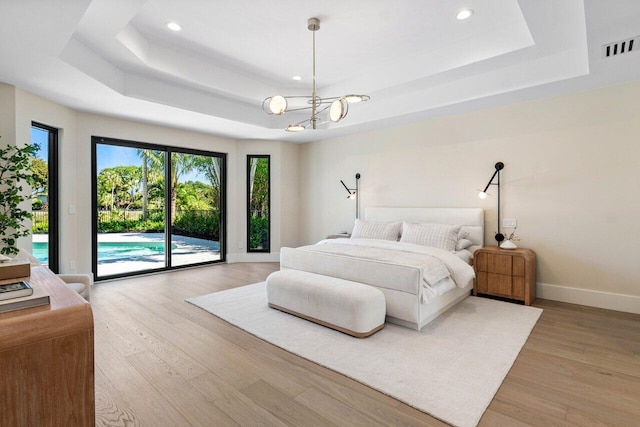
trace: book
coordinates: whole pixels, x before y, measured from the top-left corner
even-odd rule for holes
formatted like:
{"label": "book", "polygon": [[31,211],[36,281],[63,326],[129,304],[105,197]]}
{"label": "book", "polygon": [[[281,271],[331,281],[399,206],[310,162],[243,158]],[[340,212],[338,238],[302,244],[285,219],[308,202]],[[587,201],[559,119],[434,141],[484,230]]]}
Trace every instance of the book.
{"label": "book", "polygon": [[[50,298],[48,293],[41,287],[35,284],[29,284],[25,282],[32,290],[32,295],[0,300],[0,313],[38,306],[50,304]],[[14,286],[15,282],[10,284]]]}
{"label": "book", "polygon": [[4,284],[0,284],[0,301],[10,299],[32,295],[33,291],[32,287],[25,281],[21,281],[17,282]]}

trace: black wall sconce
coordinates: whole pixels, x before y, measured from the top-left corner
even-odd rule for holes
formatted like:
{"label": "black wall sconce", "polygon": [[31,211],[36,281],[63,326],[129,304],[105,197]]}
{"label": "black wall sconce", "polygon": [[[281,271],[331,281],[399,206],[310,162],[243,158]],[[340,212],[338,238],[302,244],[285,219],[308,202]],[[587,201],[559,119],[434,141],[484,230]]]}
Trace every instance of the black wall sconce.
{"label": "black wall sconce", "polygon": [[[480,191],[478,195],[480,199],[485,199],[488,195],[487,191],[490,185],[496,185],[498,189],[497,214],[498,212],[497,222],[498,220],[498,230],[496,234],[495,233],[495,238],[498,244],[504,240],[505,236],[500,233],[500,172],[504,167],[504,163],[498,161],[495,165],[495,171],[484,189],[485,190]],[[497,178],[495,183],[492,181]]]}
{"label": "black wall sconce", "polygon": [[347,190],[348,194],[347,198],[351,199],[355,199],[356,203],[356,219],[359,218],[359,180],[361,176],[360,173],[356,173],[355,177],[356,181],[356,187],[354,188],[349,188],[341,179],[340,181],[346,190]]}

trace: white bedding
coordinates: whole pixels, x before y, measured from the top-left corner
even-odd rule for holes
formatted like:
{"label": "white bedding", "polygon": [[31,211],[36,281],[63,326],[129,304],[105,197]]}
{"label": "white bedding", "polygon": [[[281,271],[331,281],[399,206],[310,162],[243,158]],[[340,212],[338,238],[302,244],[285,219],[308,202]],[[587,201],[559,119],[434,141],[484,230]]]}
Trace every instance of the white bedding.
{"label": "white bedding", "polygon": [[474,278],[473,268],[454,253],[436,248],[400,242],[371,239],[356,239],[334,239],[322,240],[318,244],[304,247],[306,251],[328,253],[341,256],[372,260],[383,263],[412,266],[420,268],[422,272],[423,284],[419,297],[420,303],[425,303],[433,298],[453,289],[457,286],[464,289]]}

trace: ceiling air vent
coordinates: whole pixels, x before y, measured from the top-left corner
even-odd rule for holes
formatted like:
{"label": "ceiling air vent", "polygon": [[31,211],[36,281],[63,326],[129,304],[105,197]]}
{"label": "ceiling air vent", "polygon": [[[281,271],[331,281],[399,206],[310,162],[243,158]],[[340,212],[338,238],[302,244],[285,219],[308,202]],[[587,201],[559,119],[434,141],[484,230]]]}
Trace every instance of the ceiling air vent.
{"label": "ceiling air vent", "polygon": [[640,50],[640,35],[632,38],[608,44],[602,46],[602,59],[616,56],[634,51]]}

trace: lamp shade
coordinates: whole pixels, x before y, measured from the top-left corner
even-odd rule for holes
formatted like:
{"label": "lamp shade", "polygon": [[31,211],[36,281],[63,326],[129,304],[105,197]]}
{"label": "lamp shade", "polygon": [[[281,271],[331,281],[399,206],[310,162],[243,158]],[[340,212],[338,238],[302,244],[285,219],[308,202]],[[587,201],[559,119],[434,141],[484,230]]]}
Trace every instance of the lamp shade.
{"label": "lamp shade", "polygon": [[285,97],[278,95],[271,97],[269,104],[269,108],[272,113],[276,115],[281,115],[286,111],[287,107],[287,101]]}
{"label": "lamp shade", "polygon": [[306,128],[302,125],[300,124],[289,124],[285,130],[291,132],[297,132],[302,131]]}
{"label": "lamp shade", "polygon": [[332,122],[337,122],[343,119],[346,115],[348,111],[348,102],[343,98],[341,98],[332,102],[329,111],[329,117]]}

